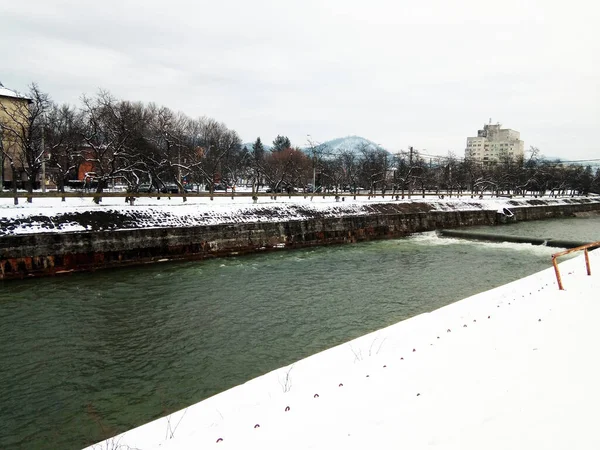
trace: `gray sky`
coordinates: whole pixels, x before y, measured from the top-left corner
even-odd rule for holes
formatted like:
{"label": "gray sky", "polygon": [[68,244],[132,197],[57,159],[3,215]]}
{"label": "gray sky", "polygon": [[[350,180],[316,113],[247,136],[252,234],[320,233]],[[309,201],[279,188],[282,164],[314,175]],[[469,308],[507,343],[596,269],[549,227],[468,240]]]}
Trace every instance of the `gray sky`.
{"label": "gray sky", "polygon": [[451,150],[463,157],[466,139],[490,119],[521,132],[526,148],[537,145],[543,154],[571,159],[600,158],[598,134],[600,123],[600,5],[595,1],[565,1],[379,0],[230,0],[201,1],[107,0],[102,2],[57,0],[0,1],[2,63],[0,67],[0,81],[8,87],[22,91],[34,80],[58,102],[77,103],[81,93],[93,94],[101,87],[124,99],[152,101],[193,116],[212,116],[238,131],[244,142],[260,137],[268,143],[278,134],[288,135],[295,145],[305,146],[308,133],[318,142],[348,135],[361,135],[393,151],[411,146],[441,155]]}

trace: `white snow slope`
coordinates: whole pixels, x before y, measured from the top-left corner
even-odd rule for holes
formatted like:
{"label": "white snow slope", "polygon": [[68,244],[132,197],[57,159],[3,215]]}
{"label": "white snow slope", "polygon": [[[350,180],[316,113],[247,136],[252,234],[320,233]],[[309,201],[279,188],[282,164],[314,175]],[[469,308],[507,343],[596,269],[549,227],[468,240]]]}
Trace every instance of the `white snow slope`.
{"label": "white snow slope", "polygon": [[582,256],[564,262],[560,265],[566,290],[559,292],[551,269],[466,299],[427,314],[423,314],[325,351],[257,378],[171,415],[157,420],[89,448],[184,449],[296,449],[383,448],[414,449],[600,449],[600,435],[596,430],[600,392],[600,365],[597,348],[600,337],[600,275],[600,252],[590,253],[593,276],[587,276]]}
{"label": "white snow slope", "polygon": [[[355,201],[351,195],[343,196],[344,200],[336,202],[335,198],[318,196],[310,197],[281,195],[275,200],[262,196],[257,204],[253,204],[251,197],[237,197],[233,200],[228,196],[218,196],[212,201],[206,197],[190,197],[185,203],[179,198],[139,198],[133,206],[125,203],[123,198],[105,197],[100,205],[93,204],[90,198],[69,197],[64,203],[58,198],[37,198],[30,204],[23,201],[17,206],[12,205],[12,198],[0,198],[0,235],[42,233],[75,232],[102,229],[154,228],[165,227],[188,227],[208,225],[259,222],[279,222],[309,219],[315,217],[340,217],[372,214],[377,205],[418,203],[424,205],[426,211],[441,211],[496,210],[518,206],[534,206],[541,201],[532,199],[487,198],[482,200],[472,199],[467,196],[459,198],[434,199],[430,197],[423,199],[416,195],[411,199],[393,200],[391,195],[372,197],[358,197]],[[551,199],[543,199],[544,204],[555,205],[584,202],[598,202],[597,198],[565,198]]]}

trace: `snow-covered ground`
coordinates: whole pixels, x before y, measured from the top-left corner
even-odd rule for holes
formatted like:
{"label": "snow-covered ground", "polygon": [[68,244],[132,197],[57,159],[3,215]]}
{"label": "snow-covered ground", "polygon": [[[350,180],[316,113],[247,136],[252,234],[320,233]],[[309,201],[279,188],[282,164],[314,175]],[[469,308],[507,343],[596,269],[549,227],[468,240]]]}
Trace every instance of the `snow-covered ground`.
{"label": "snow-covered ground", "polygon": [[597,410],[600,399],[600,366],[597,357],[597,346],[600,339],[600,274],[600,251],[590,253],[593,276],[587,276],[582,256],[566,261],[560,265],[566,291],[559,291],[551,269],[466,299],[427,314],[420,315],[312,356],[262,376],[180,411],[93,446],[89,449],[195,449],[199,448],[274,449],[304,448],[323,449],[354,448],[457,449],[600,449],[600,434],[596,432]]}
{"label": "snow-covered ground", "polygon": [[[430,197],[424,199],[414,194],[412,199],[396,200],[390,195],[373,197],[359,196],[354,200],[352,195],[342,195],[337,202],[334,197],[318,195],[311,197],[278,195],[276,199],[266,196],[260,198],[255,205],[251,197],[234,197],[222,195],[211,200],[207,197],[189,197],[186,203],[180,198],[164,196],[159,199],[152,197],[138,198],[134,205],[127,204],[123,197],[104,197],[100,205],[95,205],[90,197],[68,197],[64,203],[58,198],[34,198],[32,204],[23,200],[14,206],[12,198],[0,198],[0,234],[11,234],[85,231],[92,229],[179,227],[209,225],[227,223],[302,220],[314,217],[334,217],[371,214],[375,204],[425,204],[425,210],[435,211],[470,210],[498,210],[521,205],[534,206],[539,200],[517,198],[513,199],[501,198],[472,199],[468,196],[439,199]],[[572,198],[543,199],[546,204],[554,205],[583,201],[598,201],[598,199]],[[108,215],[115,216],[114,221]]]}

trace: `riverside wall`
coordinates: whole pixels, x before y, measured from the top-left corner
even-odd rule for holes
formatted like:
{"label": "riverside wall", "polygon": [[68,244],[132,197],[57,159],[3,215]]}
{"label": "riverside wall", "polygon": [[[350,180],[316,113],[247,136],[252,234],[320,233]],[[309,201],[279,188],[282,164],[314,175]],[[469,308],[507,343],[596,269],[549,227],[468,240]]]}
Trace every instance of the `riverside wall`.
{"label": "riverside wall", "polygon": [[[287,248],[296,248],[402,237],[413,233],[478,225],[495,225],[498,221],[497,210],[438,211],[417,203],[410,208],[400,203],[376,204],[369,214],[334,217],[314,217],[302,220],[243,223],[229,223],[191,227],[144,228],[103,231],[21,234],[0,237],[0,279],[16,279],[163,261],[168,260],[188,260],[237,255]],[[510,206],[518,221],[571,216],[576,213],[600,211],[600,201],[553,205],[545,205],[541,203],[524,206]]]}

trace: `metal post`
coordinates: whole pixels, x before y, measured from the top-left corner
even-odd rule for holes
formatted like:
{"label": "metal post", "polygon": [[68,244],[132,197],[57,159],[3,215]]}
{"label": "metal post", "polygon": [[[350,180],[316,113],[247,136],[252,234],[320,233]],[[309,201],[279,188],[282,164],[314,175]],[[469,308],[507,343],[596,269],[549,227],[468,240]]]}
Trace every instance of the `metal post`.
{"label": "metal post", "polygon": [[588,251],[586,248],[584,251],[586,264],[587,274],[589,277],[591,274],[591,269],[589,259]]}
{"label": "metal post", "polygon": [[554,268],[558,284],[559,290],[564,290],[563,287],[561,278],[557,262],[555,256],[553,256],[552,261]]}

